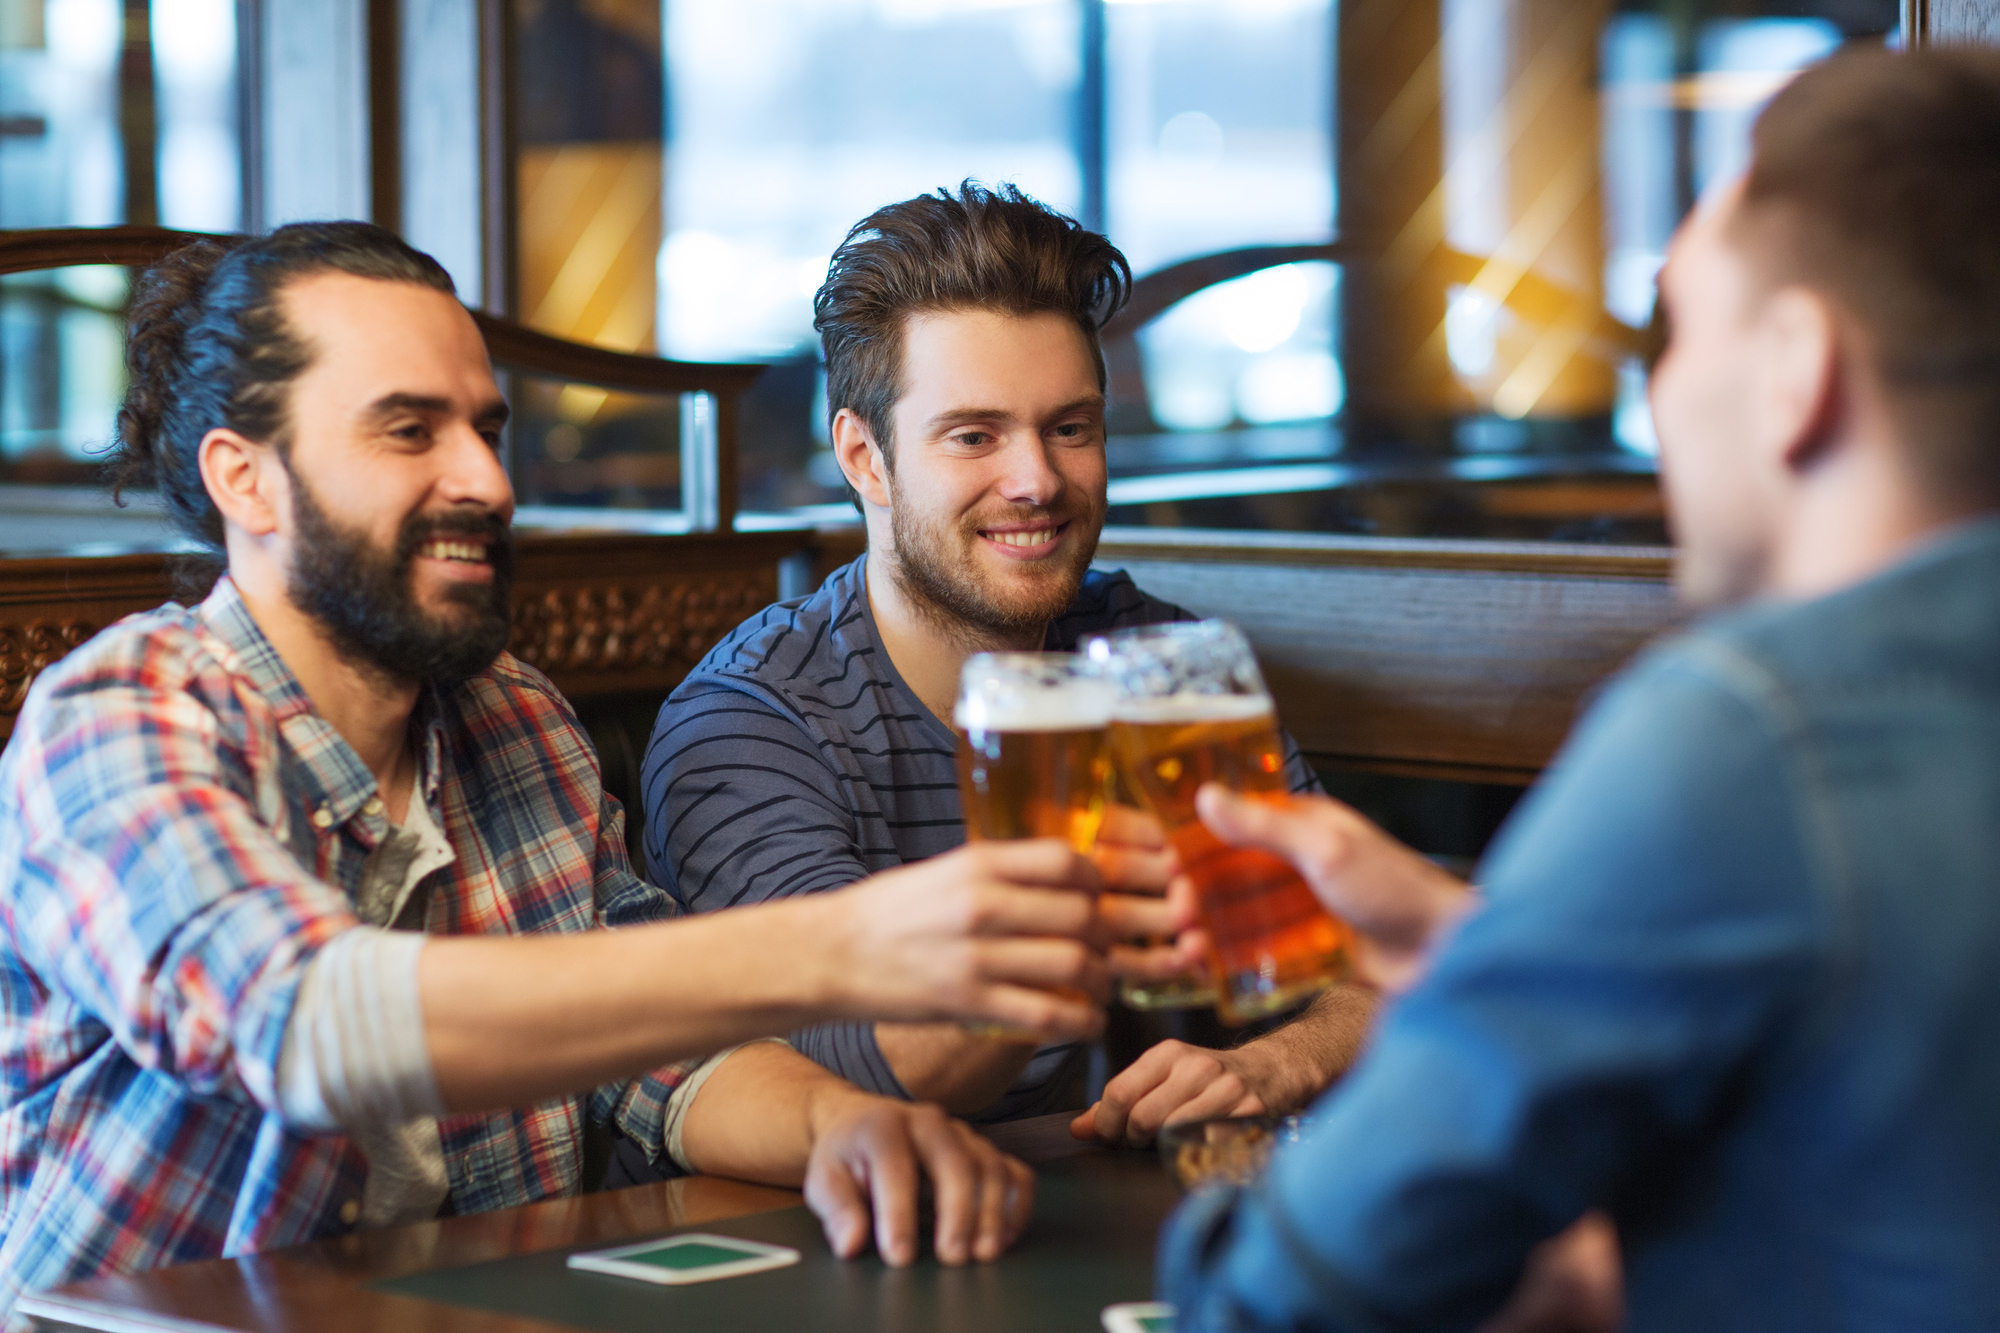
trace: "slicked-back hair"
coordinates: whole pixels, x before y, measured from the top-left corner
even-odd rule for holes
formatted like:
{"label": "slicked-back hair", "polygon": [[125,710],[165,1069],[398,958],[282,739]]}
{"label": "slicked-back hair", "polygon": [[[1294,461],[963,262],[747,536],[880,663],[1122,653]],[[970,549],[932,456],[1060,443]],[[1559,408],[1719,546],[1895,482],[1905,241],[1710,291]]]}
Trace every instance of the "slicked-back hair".
{"label": "slicked-back hair", "polygon": [[855,225],[832,257],[828,277],[815,297],[815,327],[821,336],[826,365],[829,423],[845,407],[863,420],[893,468],[892,410],[905,389],[901,380],[905,328],[912,315],[972,310],[996,311],[1019,316],[1053,313],[1070,319],[1084,335],[1092,353],[1100,389],[1106,386],[1106,369],[1097,331],[1130,297],[1131,273],[1125,257],[1111,242],[1006,183],[992,190],[966,180],[955,193],[945,190],[886,206]]}
{"label": "slicked-back hair", "polygon": [[2000,507],[2000,51],[1932,48],[1910,53],[1843,54],[1805,72],[1775,97],[1754,126],[1752,165],[1732,230],[1766,284],[1801,284],[1823,294],[1860,327],[1916,480],[1935,500],[1950,506]]}
{"label": "slicked-back hair", "polygon": [[209,431],[222,427],[283,451],[289,446],[289,385],[311,364],[311,345],[285,321],[279,297],[289,283],[321,271],[416,284],[451,295],[455,285],[442,266],[386,229],[364,221],[339,221],[285,225],[262,237],[202,239],[170,254],[139,277],[128,314],[128,388],[117,418],[116,443],[107,465],[114,490],[157,488],[176,527],[211,552],[222,552],[224,525],[200,475],[199,445]]}

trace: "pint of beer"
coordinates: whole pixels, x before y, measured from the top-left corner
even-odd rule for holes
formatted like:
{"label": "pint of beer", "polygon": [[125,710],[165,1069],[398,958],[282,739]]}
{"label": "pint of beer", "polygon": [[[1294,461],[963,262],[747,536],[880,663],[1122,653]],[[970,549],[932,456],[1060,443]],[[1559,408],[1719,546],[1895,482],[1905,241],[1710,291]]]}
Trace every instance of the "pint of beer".
{"label": "pint of beer", "polygon": [[1325,910],[1290,864],[1262,849],[1229,847],[1211,834],[1195,813],[1195,793],[1204,782],[1215,782],[1254,799],[1288,800],[1283,749],[1272,703],[1247,642],[1233,625],[1214,620],[1143,627],[1092,640],[1086,653],[1118,687],[1110,735],[1126,780],[1162,822],[1197,893],[1201,923],[1212,941],[1219,1013],[1226,1022],[1241,1023],[1282,1010],[1340,978],[1347,969],[1348,929]]}
{"label": "pint of beer", "polygon": [[1094,845],[1112,778],[1112,759],[1107,738],[1112,692],[1074,653],[990,653],[973,655],[964,666],[953,720],[959,736],[957,771],[969,841],[1057,837],[1086,854]]}
{"label": "pint of beer", "polygon": [[[974,655],[964,664],[954,716],[958,781],[968,841],[1056,837],[1084,855],[1093,850],[1115,771],[1107,734],[1113,692],[1077,655],[1064,653],[987,653]],[[970,1032],[1002,1040],[1032,1041],[1035,1037],[992,1024],[967,1024]]]}

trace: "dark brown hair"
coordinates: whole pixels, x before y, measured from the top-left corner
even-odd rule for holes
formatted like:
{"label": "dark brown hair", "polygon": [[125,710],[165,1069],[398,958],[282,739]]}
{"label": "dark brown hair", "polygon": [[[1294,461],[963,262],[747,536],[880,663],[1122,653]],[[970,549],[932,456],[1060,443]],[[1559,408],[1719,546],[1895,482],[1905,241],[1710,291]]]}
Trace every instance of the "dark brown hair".
{"label": "dark brown hair", "polygon": [[1734,228],[1768,282],[1801,284],[1823,293],[1862,328],[1893,417],[1923,486],[1947,504],[2000,504],[2000,51],[1934,48],[1912,53],[1843,54],[1804,73],[1777,96],[1757,121],[1743,203]]}
{"label": "dark brown hair", "polygon": [[854,225],[832,258],[828,277],[815,297],[815,328],[821,335],[826,364],[828,421],[847,407],[867,424],[887,461],[892,461],[891,411],[901,395],[903,332],[909,315],[960,310],[995,310],[1015,315],[1057,313],[1074,321],[1092,349],[1100,389],[1107,379],[1097,330],[1129,298],[1132,272],[1123,254],[1106,239],[1005,183],[993,191],[966,180],[955,194],[944,189],[885,207]]}
{"label": "dark brown hair", "polygon": [[287,446],[289,385],[311,362],[311,345],[284,320],[279,298],[286,284],[313,273],[336,271],[362,277],[419,284],[452,295],[453,282],[441,265],[384,228],[360,221],[290,224],[260,238],[205,238],[174,252],[139,277],[128,314],[128,388],[118,415],[116,442],[107,467],[114,489],[157,489],[178,529],[202,546],[218,553],[225,543],[222,521],[200,477],[199,442],[212,429],[229,428],[257,442]]}

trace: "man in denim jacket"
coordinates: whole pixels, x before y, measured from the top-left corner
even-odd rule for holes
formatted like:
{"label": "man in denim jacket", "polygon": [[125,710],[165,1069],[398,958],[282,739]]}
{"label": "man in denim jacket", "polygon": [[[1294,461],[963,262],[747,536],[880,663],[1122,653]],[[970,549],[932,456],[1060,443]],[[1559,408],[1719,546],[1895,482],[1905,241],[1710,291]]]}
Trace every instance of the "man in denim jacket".
{"label": "man in denim jacket", "polygon": [[1226,836],[1283,850],[1372,941],[1383,980],[1412,979],[1353,1074],[1315,1108],[1302,1142],[1277,1154],[1261,1186],[1193,1197],[1164,1235],[1160,1279],[1184,1333],[1200,1330],[1466,1328],[1574,1282],[1542,1327],[1612,1326],[1619,1320],[1618,1266],[1602,1222],[1538,1251],[1594,1209],[1615,1225],[1628,1329],[1992,1329],[2000,1323],[2000,641],[2000,54],[1963,51],[1840,58],[1797,79],[1760,118],[1750,172],[1709,199],[1677,240],[1661,283],[1672,334],[1652,387],[1684,594],[1698,606],[1743,605],[1650,653],[1599,703],[1482,867],[1478,899],[1339,807],[1303,798],[1277,813],[1204,792],[1204,815]]}

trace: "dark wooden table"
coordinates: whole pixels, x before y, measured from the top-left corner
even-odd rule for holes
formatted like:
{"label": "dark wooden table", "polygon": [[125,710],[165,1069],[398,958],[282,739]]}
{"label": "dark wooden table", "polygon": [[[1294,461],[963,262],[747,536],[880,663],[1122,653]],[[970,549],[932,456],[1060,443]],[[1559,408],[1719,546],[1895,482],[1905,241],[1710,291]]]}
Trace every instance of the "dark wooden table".
{"label": "dark wooden table", "polygon": [[[238,1259],[200,1262],[139,1274],[103,1277],[22,1298],[17,1308],[40,1328],[190,1333],[314,1333],[363,1329],[440,1333],[506,1333],[670,1327],[681,1333],[707,1328],[862,1327],[891,1330],[1096,1329],[1095,1312],[1107,1303],[1149,1297],[1153,1235],[1178,1193],[1152,1154],[1097,1149],[1069,1139],[1063,1114],[993,1128],[989,1137],[1039,1169],[1037,1217],[1019,1246],[996,1263],[949,1271],[926,1255],[910,1270],[890,1270],[871,1256],[845,1264],[831,1258],[797,1192],[710,1178],[693,1178],[342,1238]],[[794,1245],[807,1257],[792,1268],[693,1287],[663,1288],[564,1269],[563,1254],[698,1226]]]}

